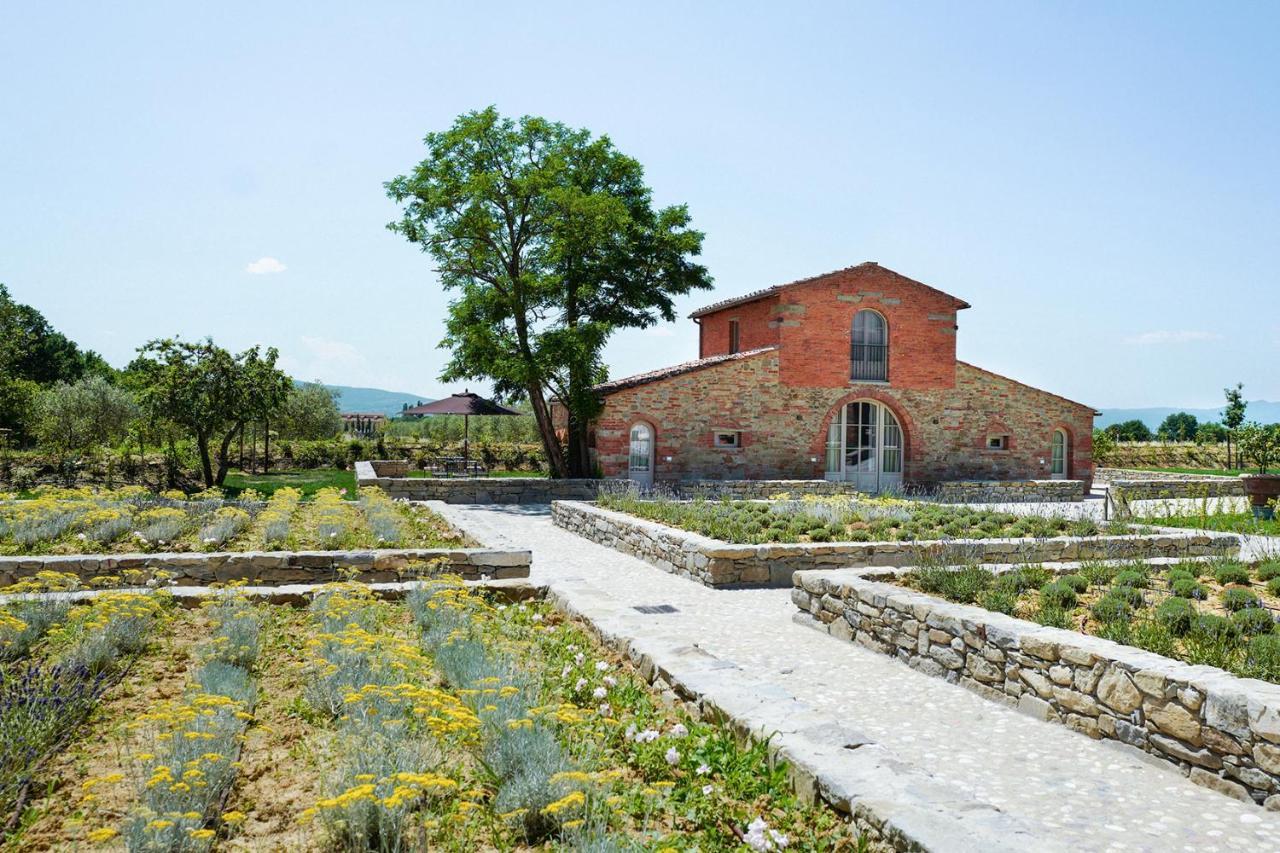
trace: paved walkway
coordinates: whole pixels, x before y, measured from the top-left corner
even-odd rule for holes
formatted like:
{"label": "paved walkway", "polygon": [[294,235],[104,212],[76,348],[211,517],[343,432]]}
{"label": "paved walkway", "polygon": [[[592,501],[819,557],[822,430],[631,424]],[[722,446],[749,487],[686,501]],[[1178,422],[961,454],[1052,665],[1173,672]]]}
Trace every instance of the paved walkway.
{"label": "paved walkway", "polygon": [[717,591],[677,577],[553,526],[546,507],[432,506],[494,546],[507,541],[534,550],[532,579],[567,593],[585,589],[582,610],[590,615],[593,600],[625,606],[671,604],[680,612],[661,616],[629,615],[625,624],[635,637],[677,634],[683,641],[759,674],[760,686],[775,685],[833,718],[854,727],[904,762],[994,808],[1026,829],[1036,840],[1035,849],[1238,851],[1280,850],[1280,815],[1238,802],[1194,784],[1173,769],[1119,744],[1093,740],[1055,724],[1039,721],[911,669],[895,660],[793,623],[794,608],[786,590]]}

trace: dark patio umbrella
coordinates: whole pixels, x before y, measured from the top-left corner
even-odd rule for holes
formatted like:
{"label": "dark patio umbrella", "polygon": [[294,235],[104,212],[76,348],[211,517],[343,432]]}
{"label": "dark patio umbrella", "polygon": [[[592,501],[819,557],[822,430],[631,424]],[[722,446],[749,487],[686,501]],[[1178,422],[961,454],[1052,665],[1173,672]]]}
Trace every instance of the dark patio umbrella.
{"label": "dark patio umbrella", "polygon": [[406,409],[400,414],[410,416],[447,414],[464,416],[464,471],[469,458],[469,417],[474,415],[479,416],[518,416],[523,414],[507,408],[466,390],[460,394],[454,394],[449,397]]}

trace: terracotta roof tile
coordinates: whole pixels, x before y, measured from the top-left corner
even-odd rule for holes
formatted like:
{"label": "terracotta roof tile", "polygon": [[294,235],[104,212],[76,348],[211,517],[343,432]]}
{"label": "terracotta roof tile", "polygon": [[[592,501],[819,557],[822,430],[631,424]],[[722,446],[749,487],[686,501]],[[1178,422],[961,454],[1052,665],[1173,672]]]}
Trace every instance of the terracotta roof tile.
{"label": "terracotta roof tile", "polygon": [[690,361],[652,371],[610,381],[594,386],[594,390],[603,395],[697,371],[703,369],[730,362],[745,359],[776,350],[773,345],[731,354],[723,354]]}

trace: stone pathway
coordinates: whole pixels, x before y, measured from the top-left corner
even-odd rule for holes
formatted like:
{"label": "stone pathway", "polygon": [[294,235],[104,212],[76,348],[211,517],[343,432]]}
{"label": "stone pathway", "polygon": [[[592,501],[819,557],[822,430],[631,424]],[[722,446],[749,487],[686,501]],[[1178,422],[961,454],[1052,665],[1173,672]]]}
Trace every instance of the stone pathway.
{"label": "stone pathway", "polygon": [[[622,628],[634,639],[675,638],[757,673],[756,690],[784,690],[812,708],[856,729],[910,767],[993,808],[1035,840],[1031,849],[1093,850],[1280,851],[1280,816],[1196,786],[1174,769],[1113,742],[1095,741],[1060,726],[1036,720],[863,648],[795,624],[788,590],[719,591],[670,575],[647,564],[554,527],[545,506],[449,506],[433,503],[431,507],[494,546],[507,542],[534,550],[533,581],[551,586],[590,618],[594,608],[611,617],[611,630],[617,630],[619,609],[629,611]],[[680,612],[650,617],[631,610],[635,605],[673,604]],[[958,830],[954,849],[973,849]]]}

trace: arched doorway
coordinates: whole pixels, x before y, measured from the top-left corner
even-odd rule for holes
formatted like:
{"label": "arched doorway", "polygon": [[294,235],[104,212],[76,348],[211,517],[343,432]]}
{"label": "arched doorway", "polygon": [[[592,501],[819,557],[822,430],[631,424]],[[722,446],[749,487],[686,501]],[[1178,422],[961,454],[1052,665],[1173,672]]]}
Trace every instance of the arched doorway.
{"label": "arched doorway", "polygon": [[1053,434],[1051,450],[1051,480],[1067,479],[1069,471],[1068,458],[1069,443],[1066,432],[1061,429],[1056,429]]}
{"label": "arched doorway", "polygon": [[858,490],[874,494],[898,490],[902,487],[903,465],[903,436],[901,426],[892,411],[882,404],[871,400],[856,400],[840,408],[829,425],[826,444],[826,479],[853,481]]}
{"label": "arched doorway", "polygon": [[653,434],[651,429],[646,423],[636,423],[631,427],[629,435],[628,478],[644,486],[651,486],[653,482]]}

